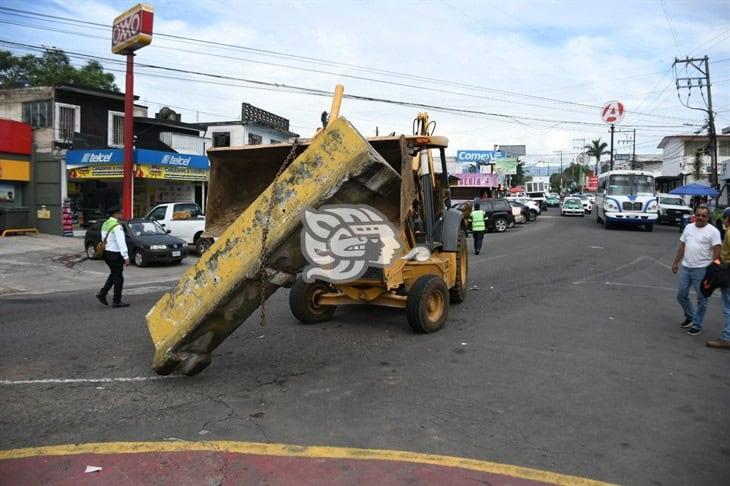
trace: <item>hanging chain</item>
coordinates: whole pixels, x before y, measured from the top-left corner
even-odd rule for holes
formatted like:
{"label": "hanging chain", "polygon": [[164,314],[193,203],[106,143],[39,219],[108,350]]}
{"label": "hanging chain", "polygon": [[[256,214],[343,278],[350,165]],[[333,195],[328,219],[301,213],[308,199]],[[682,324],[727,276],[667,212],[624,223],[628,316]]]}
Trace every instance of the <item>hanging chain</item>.
{"label": "hanging chain", "polygon": [[265,304],[266,298],[265,294],[266,278],[266,267],[265,263],[266,255],[266,247],[270,229],[270,222],[276,196],[276,185],[280,177],[296,156],[296,152],[299,145],[299,138],[295,138],[290,151],[275,176],[271,185],[271,193],[262,224],[262,229],[261,250],[259,258],[258,272],[260,288],[260,311],[261,319],[260,326],[266,326],[266,317]]}

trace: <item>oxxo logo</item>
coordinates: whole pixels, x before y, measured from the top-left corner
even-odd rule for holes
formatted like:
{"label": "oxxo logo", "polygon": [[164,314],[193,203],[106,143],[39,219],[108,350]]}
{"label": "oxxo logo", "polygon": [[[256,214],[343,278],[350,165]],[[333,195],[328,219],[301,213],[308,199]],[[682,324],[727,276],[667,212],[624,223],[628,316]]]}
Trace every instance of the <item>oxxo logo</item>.
{"label": "oxxo logo", "polygon": [[142,12],[138,11],[116,23],[113,27],[113,43],[118,44],[123,42],[140,32],[141,26],[141,18]]}
{"label": "oxxo logo", "polygon": [[193,158],[187,157],[174,155],[170,154],[167,154],[162,157],[161,164],[165,165],[169,165],[188,166]]}
{"label": "oxxo logo", "polygon": [[[385,268],[392,263],[397,252],[403,246],[398,238],[396,230],[379,211],[366,205],[331,205],[322,207],[318,210],[304,209],[302,218],[301,247],[302,253],[309,264],[304,270],[303,279],[307,282],[322,280],[332,283],[343,283],[355,280],[361,277],[369,267]],[[425,261],[431,256],[427,247],[417,247],[401,258]]]}
{"label": "oxxo logo", "polygon": [[113,153],[86,153],[82,156],[81,163],[107,163],[111,162]]}

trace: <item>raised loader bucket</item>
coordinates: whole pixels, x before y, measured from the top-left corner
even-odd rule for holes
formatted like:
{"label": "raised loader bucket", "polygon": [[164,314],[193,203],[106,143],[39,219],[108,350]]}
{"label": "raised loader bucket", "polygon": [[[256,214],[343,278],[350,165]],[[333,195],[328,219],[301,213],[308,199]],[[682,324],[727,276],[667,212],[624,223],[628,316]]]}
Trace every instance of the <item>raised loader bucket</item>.
{"label": "raised loader bucket", "polygon": [[255,158],[255,151],[245,148],[210,151],[212,170],[208,210],[207,232],[220,237],[183,276],[172,290],[164,295],[147,314],[147,325],[156,350],[153,362],[154,369],[162,375],[177,371],[191,375],[203,370],[210,362],[210,353],[261,305],[263,292],[265,299],[281,286],[290,284],[305,264],[300,248],[301,212],[304,208],[317,208],[326,204],[368,204],[381,212],[398,228],[400,207],[400,176],[373,148],[345,118],[337,118],[312,140],[274,182],[274,177],[291,146],[263,159]]}

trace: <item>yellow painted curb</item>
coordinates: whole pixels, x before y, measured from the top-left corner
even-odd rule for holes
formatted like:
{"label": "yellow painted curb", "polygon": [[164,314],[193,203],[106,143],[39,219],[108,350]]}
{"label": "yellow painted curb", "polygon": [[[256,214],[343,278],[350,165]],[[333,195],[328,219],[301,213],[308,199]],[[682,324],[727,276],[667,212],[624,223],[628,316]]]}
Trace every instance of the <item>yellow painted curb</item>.
{"label": "yellow painted curb", "polygon": [[74,444],[16,449],[0,451],[0,460],[20,459],[32,457],[89,454],[122,454],[172,452],[223,452],[290,457],[395,461],[425,464],[476,471],[567,486],[611,486],[611,484],[584,478],[517,466],[465,458],[391,450],[368,449],[316,446],[307,446],[230,441],[201,441],[197,442],[179,441],[170,442],[118,442]]}

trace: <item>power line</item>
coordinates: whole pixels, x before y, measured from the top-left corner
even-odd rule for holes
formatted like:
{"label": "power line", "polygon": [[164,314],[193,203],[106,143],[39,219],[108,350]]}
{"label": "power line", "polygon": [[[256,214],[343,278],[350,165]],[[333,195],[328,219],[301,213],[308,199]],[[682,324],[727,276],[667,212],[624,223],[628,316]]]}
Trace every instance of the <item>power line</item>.
{"label": "power line", "polygon": [[[456,114],[475,115],[516,121],[526,120],[559,124],[591,126],[604,126],[604,123],[572,120],[558,120],[483,111],[398,100],[351,94],[346,94],[344,98],[426,109]],[[189,74],[197,76],[210,77],[217,80],[230,81],[251,84],[260,87],[272,88],[278,90],[287,90],[298,93],[329,97],[331,93],[325,90],[265,81],[183,69],[144,63],[136,63],[136,67],[172,72],[178,74]],[[107,61],[118,65],[122,65],[126,62],[122,59],[101,57],[72,51],[65,51],[68,56]],[[0,44],[23,47],[32,50],[45,50],[44,46],[39,46],[9,41],[0,39]],[[680,127],[667,125],[651,125],[646,128]],[[149,73],[137,72],[144,75]]]}
{"label": "power line", "polygon": [[[155,33],[155,36],[190,42],[205,44],[228,49],[232,48],[263,55],[272,55],[294,59],[301,61],[323,63],[330,65],[356,69],[388,75],[429,82],[431,83],[471,89],[504,95],[522,97],[553,103],[576,106],[583,108],[600,109],[600,106],[511,91],[503,90],[427,77],[368,67],[291,54],[205,40],[163,33]],[[100,23],[52,15],[5,7],[0,7],[0,11],[5,11],[12,15],[34,18],[49,19],[66,22],[75,25],[93,26],[109,31],[112,27]],[[364,80],[398,85],[404,87],[435,91],[464,96],[479,97],[478,95],[456,92],[442,91],[415,85],[411,85],[368,78],[359,77]],[[660,118],[683,119],[675,116],[636,112],[628,109],[626,114],[633,113]],[[345,74],[321,72],[330,75],[334,74],[345,77],[358,77]],[[285,65],[279,67],[306,70],[310,69]],[[195,52],[201,55],[221,56],[216,54]],[[262,61],[246,60],[248,62],[271,64]],[[512,103],[523,104],[519,102],[507,100],[498,100]],[[45,29],[39,26],[28,26],[32,28]],[[494,100],[494,98],[483,97],[481,98]],[[76,35],[80,34],[72,32],[65,32]],[[527,105],[532,106],[545,107],[540,105]]]}

